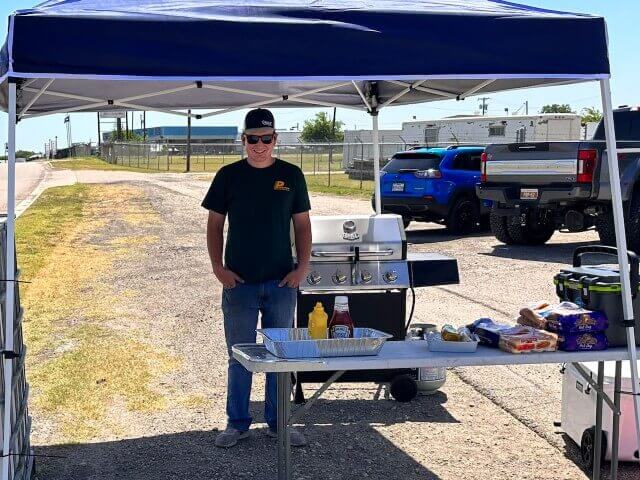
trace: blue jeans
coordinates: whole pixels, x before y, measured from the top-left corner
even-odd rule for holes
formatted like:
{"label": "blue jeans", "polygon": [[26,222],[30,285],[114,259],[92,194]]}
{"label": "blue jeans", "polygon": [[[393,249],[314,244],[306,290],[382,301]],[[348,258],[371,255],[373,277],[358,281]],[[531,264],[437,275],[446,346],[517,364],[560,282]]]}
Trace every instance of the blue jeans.
{"label": "blue jeans", "polygon": [[[255,284],[238,284],[232,289],[223,288],[222,301],[222,308],[224,319],[225,336],[229,357],[228,363],[227,406],[228,426],[241,431],[249,430],[252,420],[249,411],[250,396],[252,381],[252,373],[245,369],[231,354],[231,347],[238,343],[255,343],[258,314],[261,313],[261,323],[263,328],[292,328],[296,301],[296,289],[278,286],[278,280]],[[267,373],[266,378],[264,419],[271,429],[276,430],[277,424],[277,384],[276,375]]]}

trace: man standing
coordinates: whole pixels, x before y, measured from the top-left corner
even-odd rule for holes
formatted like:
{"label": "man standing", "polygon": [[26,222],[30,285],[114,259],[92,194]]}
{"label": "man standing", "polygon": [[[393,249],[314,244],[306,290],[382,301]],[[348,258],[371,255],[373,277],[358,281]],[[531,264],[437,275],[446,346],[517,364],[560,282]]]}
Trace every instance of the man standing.
{"label": "man standing", "polygon": [[[305,276],[308,268],[311,248],[310,205],[304,176],[299,168],[272,156],[277,137],[273,114],[267,109],[255,109],[246,114],[242,140],[248,156],[244,159],[225,166],[218,171],[202,204],[209,212],[207,227],[207,244],[214,274],[223,286],[222,307],[226,342],[229,356],[227,392],[227,429],[216,437],[215,445],[221,447],[232,447],[241,439],[248,437],[251,418],[249,408],[252,374],[231,356],[231,347],[236,343],[255,343],[257,322],[260,313],[263,328],[292,327],[298,286]],[[275,437],[277,424],[277,387],[275,374],[267,374],[264,414],[270,436]],[[294,267],[291,250],[290,227],[293,220],[298,265]],[[302,433],[292,429],[290,441],[293,446],[305,445],[306,441]],[[229,221],[224,260],[222,260],[223,228],[227,216]]]}

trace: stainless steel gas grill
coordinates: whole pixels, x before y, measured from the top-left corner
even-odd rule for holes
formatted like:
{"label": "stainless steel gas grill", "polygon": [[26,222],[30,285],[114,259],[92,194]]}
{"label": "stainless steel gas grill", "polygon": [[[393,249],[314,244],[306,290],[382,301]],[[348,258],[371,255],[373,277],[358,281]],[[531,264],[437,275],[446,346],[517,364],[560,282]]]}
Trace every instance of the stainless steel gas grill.
{"label": "stainless steel gas grill", "polygon": [[[412,255],[407,253],[407,241],[401,216],[385,214],[381,215],[321,216],[311,218],[313,240],[309,273],[298,289],[297,326],[303,328],[307,326],[309,313],[317,302],[321,301],[330,319],[333,312],[335,295],[346,295],[349,299],[350,312],[356,327],[373,328],[393,335],[393,340],[404,340],[407,326],[407,290],[416,287],[459,283],[456,259],[436,254],[422,254]],[[355,382],[368,381],[391,384],[391,392],[395,399],[408,400],[415,396],[415,370],[373,370],[346,372],[341,375],[339,381]],[[301,387],[303,383],[326,382],[331,376],[331,372],[304,372],[297,375],[296,401],[300,402],[304,400]]]}
{"label": "stainless steel gas grill", "polygon": [[341,216],[313,217],[312,222],[313,245],[311,255],[311,270],[300,289],[307,292],[325,290],[370,290],[409,287],[409,274],[406,259],[407,245],[401,217],[394,215],[383,215],[375,216],[360,215],[345,218]]}

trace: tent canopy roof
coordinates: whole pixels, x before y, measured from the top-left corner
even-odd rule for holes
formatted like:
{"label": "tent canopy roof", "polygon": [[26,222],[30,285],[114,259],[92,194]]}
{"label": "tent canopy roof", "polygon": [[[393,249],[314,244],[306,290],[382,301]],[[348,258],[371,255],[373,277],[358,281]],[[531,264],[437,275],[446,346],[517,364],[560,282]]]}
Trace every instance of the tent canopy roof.
{"label": "tent canopy roof", "polygon": [[[359,3],[346,0],[170,0],[51,0],[31,9],[19,11],[10,16],[7,42],[0,53],[0,104],[6,109],[6,83],[11,76],[19,79],[18,112],[34,114],[62,111],[91,111],[125,107],[134,109],[235,108],[266,101],[272,106],[340,105],[363,108],[363,95],[377,94],[380,105],[392,98],[394,104],[418,103],[502,90],[602,78],[609,76],[606,31],[604,18],[534,8],[501,0],[367,0]],[[146,95],[158,91],[169,91],[160,95]]]}

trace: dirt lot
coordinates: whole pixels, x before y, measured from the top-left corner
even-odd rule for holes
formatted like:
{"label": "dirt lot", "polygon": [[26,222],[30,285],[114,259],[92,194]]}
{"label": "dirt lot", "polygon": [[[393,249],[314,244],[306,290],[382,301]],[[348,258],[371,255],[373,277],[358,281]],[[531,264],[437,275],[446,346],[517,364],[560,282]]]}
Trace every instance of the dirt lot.
{"label": "dirt lot", "polygon": [[[127,358],[129,370],[144,367],[146,374],[126,377],[145,381],[143,398],[152,398],[152,409],[131,400],[125,390],[115,388],[89,417],[70,414],[74,405],[63,405],[54,414],[38,406],[44,392],[34,390],[32,442],[37,448],[39,479],[72,479],[275,478],[275,442],[264,435],[262,419],[263,378],[255,377],[252,405],[257,423],[254,437],[227,451],[214,448],[213,438],[224,425],[226,361],[220,307],[220,289],[211,276],[204,241],[205,213],[198,204],[208,185],[200,180],[169,177],[139,178],[124,185],[100,186],[100,195],[91,208],[92,228],[82,229],[64,245],[67,252],[88,243],[97,256],[117,246],[124,248],[101,263],[83,288],[75,286],[79,300],[95,300],[98,291],[104,311],[97,321],[93,311],[76,311],[72,324],[87,322],[110,333],[102,338],[121,340],[144,354],[125,356],[126,350],[106,341],[96,341],[91,355],[113,356],[117,368],[89,375],[82,381],[110,386],[122,366],[118,359]],[[441,392],[406,404],[374,399],[374,385],[340,384],[331,388],[300,425],[309,438],[309,447],[293,451],[294,479],[476,479],[583,479],[588,477],[576,466],[576,450],[553,425],[560,413],[559,366],[504,368],[452,369]],[[457,257],[462,278],[459,285],[418,290],[415,321],[462,324],[483,316],[511,322],[523,302],[553,298],[552,276],[569,261],[573,248],[597,240],[593,233],[554,236],[548,247],[505,247],[488,234],[454,239],[440,227],[417,223],[408,229],[409,250],[437,252]],[[313,214],[369,213],[368,201],[313,195]],[[74,343],[48,351],[43,361],[52,361],[77,347]],[[90,183],[101,182],[106,176],[86,173],[78,179]],[[630,468],[621,478],[638,478]],[[70,419],[79,425],[76,433],[69,423]],[[40,363],[30,366],[37,373]]]}

